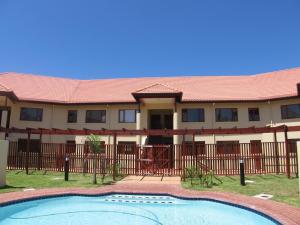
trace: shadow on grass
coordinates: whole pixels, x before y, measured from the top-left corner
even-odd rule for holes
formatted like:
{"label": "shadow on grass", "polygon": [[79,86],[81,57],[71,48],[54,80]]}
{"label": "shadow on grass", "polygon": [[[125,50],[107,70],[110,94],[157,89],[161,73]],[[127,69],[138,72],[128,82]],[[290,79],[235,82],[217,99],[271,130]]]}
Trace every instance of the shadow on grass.
{"label": "shadow on grass", "polygon": [[6,185],[2,187],[0,187],[0,190],[13,189],[18,189],[27,188],[22,186],[16,186]]}

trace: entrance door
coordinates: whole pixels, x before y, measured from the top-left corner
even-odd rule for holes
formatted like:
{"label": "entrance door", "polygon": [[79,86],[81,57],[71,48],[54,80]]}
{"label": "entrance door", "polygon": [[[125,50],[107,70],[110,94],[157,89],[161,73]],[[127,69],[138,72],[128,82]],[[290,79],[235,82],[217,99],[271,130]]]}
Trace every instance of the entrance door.
{"label": "entrance door", "polygon": [[[171,110],[150,110],[149,113],[149,128],[152,129],[173,129],[173,111]],[[151,145],[172,145],[173,143],[173,137],[171,136],[149,136],[149,139],[148,144]]]}
{"label": "entrance door", "polygon": [[261,141],[259,140],[251,140],[250,143],[250,153],[254,159],[255,168],[258,170],[261,170],[262,168],[262,150]]}

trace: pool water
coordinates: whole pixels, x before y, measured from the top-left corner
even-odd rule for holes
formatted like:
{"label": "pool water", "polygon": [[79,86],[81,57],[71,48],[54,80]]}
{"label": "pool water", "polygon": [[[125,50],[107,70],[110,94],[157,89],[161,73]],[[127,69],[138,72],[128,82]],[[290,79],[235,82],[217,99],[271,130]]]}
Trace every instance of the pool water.
{"label": "pool water", "polygon": [[44,199],[28,201],[0,207],[0,225],[99,225],[181,225],[234,225],[238,224],[249,225],[273,225],[277,223],[257,213],[237,207],[217,202],[206,200],[186,200],[175,198],[170,196],[146,195],[135,195],[115,194],[113,195],[87,197],[89,196],[72,196],[48,198]]}

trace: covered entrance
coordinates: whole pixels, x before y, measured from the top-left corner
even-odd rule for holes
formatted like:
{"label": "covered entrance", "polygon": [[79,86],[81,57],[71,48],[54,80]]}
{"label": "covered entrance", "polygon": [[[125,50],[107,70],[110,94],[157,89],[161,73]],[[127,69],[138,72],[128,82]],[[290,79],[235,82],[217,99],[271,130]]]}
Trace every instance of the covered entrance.
{"label": "covered entrance", "polygon": [[[149,128],[154,130],[158,129],[160,130],[169,129],[173,129],[173,110],[169,109],[158,109],[156,110],[149,110],[148,116],[149,122],[148,120],[149,127],[148,125]],[[173,143],[173,136],[165,136],[162,135],[158,136],[149,136],[148,144],[151,145],[172,145]]]}

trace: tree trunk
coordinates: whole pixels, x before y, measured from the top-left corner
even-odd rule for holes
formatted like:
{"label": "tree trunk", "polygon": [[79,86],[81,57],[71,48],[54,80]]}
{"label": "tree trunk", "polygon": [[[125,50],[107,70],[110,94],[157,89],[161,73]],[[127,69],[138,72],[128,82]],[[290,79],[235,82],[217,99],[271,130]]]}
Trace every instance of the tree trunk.
{"label": "tree trunk", "polygon": [[97,174],[97,161],[96,154],[93,154],[93,184],[97,184],[97,176],[96,178]]}

